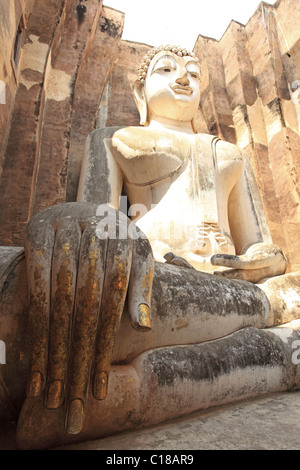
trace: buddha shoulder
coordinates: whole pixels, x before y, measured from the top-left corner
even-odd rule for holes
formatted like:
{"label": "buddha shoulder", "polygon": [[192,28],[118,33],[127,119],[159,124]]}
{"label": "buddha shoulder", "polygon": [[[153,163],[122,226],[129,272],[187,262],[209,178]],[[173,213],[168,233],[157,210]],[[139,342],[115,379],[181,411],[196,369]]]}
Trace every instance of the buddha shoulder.
{"label": "buddha shoulder", "polygon": [[230,176],[233,180],[237,180],[241,174],[244,166],[244,160],[245,156],[240,148],[233,144],[220,140],[216,144],[216,161],[218,169],[221,175],[226,178]]}
{"label": "buddha shoulder", "polygon": [[131,159],[139,157],[164,155],[165,156],[177,157],[181,160],[184,160],[187,156],[190,150],[189,142],[186,137],[178,133],[174,133],[162,130],[153,130],[145,127],[132,127],[134,126],[120,129],[113,134],[112,141],[112,145],[125,159]]}
{"label": "buddha shoulder", "polygon": [[218,162],[227,161],[234,161],[238,162],[238,161],[242,164],[244,159],[244,155],[241,149],[237,146],[231,143],[222,140],[218,140],[216,144],[216,154]]}

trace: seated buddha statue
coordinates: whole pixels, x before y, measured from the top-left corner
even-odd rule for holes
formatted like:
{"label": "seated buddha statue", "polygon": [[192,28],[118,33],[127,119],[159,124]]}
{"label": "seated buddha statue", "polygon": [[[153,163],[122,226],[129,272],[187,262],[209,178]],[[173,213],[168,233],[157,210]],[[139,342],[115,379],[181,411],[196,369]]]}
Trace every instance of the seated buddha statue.
{"label": "seated buddha statue", "polygon": [[198,58],[179,49],[176,53],[169,50],[161,50],[149,61],[154,52],[149,53],[140,71],[140,78],[135,84],[135,98],[140,111],[142,128],[131,127],[119,130],[113,135],[111,151],[121,171],[132,214],[138,210],[139,215],[132,218],[149,240],[156,260],[164,263],[166,254],[168,262],[178,262],[178,257],[183,258],[197,270],[213,271],[217,265],[241,269],[239,276],[255,282],[270,275],[281,274],[285,271],[286,263],[282,253],[278,247],[270,244],[265,245],[257,228],[258,223],[245,172],[245,157],[239,148],[213,136],[195,133],[193,119],[198,108],[200,97],[200,70]]}
{"label": "seated buddha statue", "polygon": [[[287,263],[281,249],[272,242],[249,162],[241,149],[214,136],[196,132],[194,120],[199,104],[201,71],[199,61],[192,52],[177,47],[163,46],[152,50],[145,56],[134,85],[134,93],[141,120],[141,127],[120,128],[111,132],[98,129],[89,136],[81,173],[77,202],[54,206],[34,216],[28,225],[25,245],[30,297],[30,352],[31,362],[26,399],[19,423],[20,442],[28,442],[40,423],[51,423],[53,433],[94,437],[115,432],[109,410],[118,418],[118,402],[135,399],[137,403],[152,390],[141,388],[142,375],[163,361],[172,371],[175,363],[168,348],[180,345],[180,351],[197,361],[197,353],[190,350],[191,345],[210,344],[246,327],[263,328],[279,323],[278,308],[282,308],[281,287],[287,284],[296,291],[298,279],[284,275]],[[128,210],[125,215],[120,209],[122,193],[128,202]],[[136,422],[133,410],[124,406],[130,423]]]}

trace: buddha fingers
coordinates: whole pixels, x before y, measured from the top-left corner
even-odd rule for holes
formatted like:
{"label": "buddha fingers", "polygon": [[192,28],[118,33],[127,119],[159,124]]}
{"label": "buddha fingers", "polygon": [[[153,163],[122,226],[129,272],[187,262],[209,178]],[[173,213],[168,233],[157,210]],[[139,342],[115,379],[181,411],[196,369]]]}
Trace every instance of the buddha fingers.
{"label": "buddha fingers", "polygon": [[[250,249],[247,254],[242,255],[220,254],[213,255],[211,259],[211,263],[215,266],[224,266],[229,268],[240,269],[244,269],[253,270],[266,268],[276,264],[277,263],[282,261],[283,257],[282,252],[275,246],[268,250],[262,251],[259,250],[251,252],[250,253]],[[252,246],[255,248],[255,245]]]}
{"label": "buddha fingers", "polygon": [[91,369],[94,353],[97,328],[103,288],[107,243],[107,239],[99,239],[95,234],[95,229],[87,224],[82,236],[80,251],[74,316],[70,354],[70,359],[68,375],[68,386],[66,404],[67,408],[65,426],[67,431],[73,435],[81,431],[84,423],[84,409],[86,401]]}
{"label": "buddha fingers", "polygon": [[47,392],[45,402],[47,408],[52,409],[58,408],[64,400],[71,335],[71,329],[77,277],[77,268],[79,255],[81,236],[81,230],[79,224],[69,219],[63,219],[57,230],[52,262],[52,279],[50,320],[49,333],[49,351],[47,381]]}
{"label": "buddha fingers", "polygon": [[51,262],[55,237],[55,232],[51,224],[46,220],[41,217],[34,217],[27,226],[25,241],[26,264],[27,268],[29,289],[29,320],[30,342],[29,346],[30,362],[30,371],[27,389],[27,396],[34,397],[40,396],[44,389],[46,378],[48,355],[49,320],[50,304],[50,296]]}
{"label": "buddha fingers", "polygon": [[112,356],[116,335],[118,331],[123,311],[128,287],[132,258],[132,240],[128,238],[124,240],[114,239],[109,239],[107,252],[103,293],[101,305],[101,311],[96,342],[95,358],[93,380],[93,394],[96,399],[102,400],[106,397]]}
{"label": "buddha fingers", "polygon": [[133,239],[133,251],[131,272],[128,295],[128,305],[130,321],[134,329],[138,331],[146,332],[151,329],[151,298],[154,267],[154,259],[151,246],[147,238],[142,236],[138,238]]}

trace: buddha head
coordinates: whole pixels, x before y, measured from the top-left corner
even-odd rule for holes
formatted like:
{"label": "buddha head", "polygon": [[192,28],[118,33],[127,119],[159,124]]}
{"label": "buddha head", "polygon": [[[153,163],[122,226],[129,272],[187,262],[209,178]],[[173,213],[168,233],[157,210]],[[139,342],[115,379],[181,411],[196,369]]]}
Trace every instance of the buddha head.
{"label": "buddha head", "polygon": [[200,67],[198,58],[192,53],[178,47],[167,46],[151,49],[146,56],[145,56],[138,72],[139,75],[134,84],[134,93],[136,102],[140,115],[140,125],[150,125],[152,120],[160,121],[165,120],[179,122],[191,123],[194,131],[193,120],[199,105],[200,97]]}

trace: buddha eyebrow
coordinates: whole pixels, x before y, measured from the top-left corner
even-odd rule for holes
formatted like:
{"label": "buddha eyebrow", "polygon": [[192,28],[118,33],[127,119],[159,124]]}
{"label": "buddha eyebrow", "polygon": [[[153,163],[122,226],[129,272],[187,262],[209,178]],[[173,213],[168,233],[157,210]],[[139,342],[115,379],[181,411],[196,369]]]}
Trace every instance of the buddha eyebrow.
{"label": "buddha eyebrow", "polygon": [[175,59],[171,56],[169,55],[166,55],[159,57],[153,65],[151,73],[152,73],[152,72],[156,66],[158,62],[160,62],[162,60],[169,60],[172,64],[176,63]]}
{"label": "buddha eyebrow", "polygon": [[200,67],[198,62],[192,59],[188,61],[185,66],[187,67],[189,64],[196,65],[196,66],[200,71]]}

